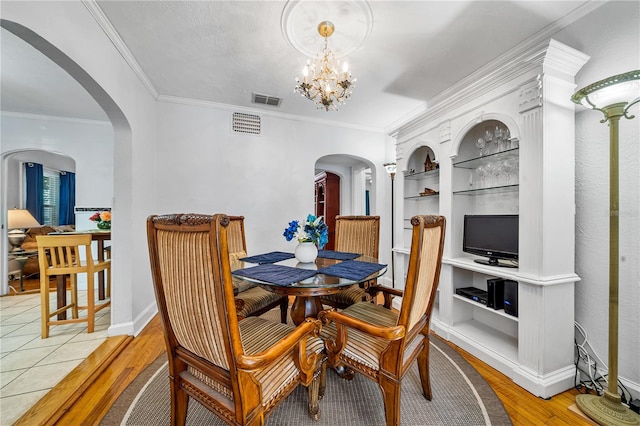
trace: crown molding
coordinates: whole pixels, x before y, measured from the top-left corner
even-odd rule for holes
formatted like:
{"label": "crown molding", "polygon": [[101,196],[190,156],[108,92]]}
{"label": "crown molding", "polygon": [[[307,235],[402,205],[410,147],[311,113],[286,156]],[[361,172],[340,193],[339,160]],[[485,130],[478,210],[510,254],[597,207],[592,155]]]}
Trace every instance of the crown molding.
{"label": "crown molding", "polygon": [[[560,45],[567,50],[577,51],[556,41],[551,38],[554,34],[604,5],[608,1],[599,1],[593,0],[581,5],[562,18],[552,23],[533,36],[491,61],[471,74],[435,96],[429,102],[429,107],[425,113],[417,117],[408,117],[404,122],[389,130],[388,135],[395,138],[401,133],[407,133],[431,121],[436,120],[446,112],[468,103],[530,70],[542,65],[548,51],[558,49]],[[579,63],[587,56],[579,57],[574,54],[574,62]],[[557,60],[558,56],[552,59]]]}
{"label": "crown molding", "polygon": [[385,129],[331,121],[327,120],[308,118],[303,117],[293,114],[276,113],[263,110],[213,102],[167,95],[161,95],[154,86],[146,75],[137,61],[99,6],[95,0],[81,0],[120,54],[151,95],[158,101],[218,109],[236,112],[245,112],[284,119],[297,121],[301,121],[318,124],[360,130],[369,131],[377,133],[384,133]]}
{"label": "crown molding", "polygon": [[107,126],[111,126],[111,122],[107,120],[97,120],[68,117],[45,115],[20,112],[8,111],[0,111],[0,116],[14,118],[34,120],[42,120],[64,122],[76,124],[93,125]]}
{"label": "crown molding", "polygon": [[160,95],[137,61],[95,0],[81,0],[85,6],[110,40],[116,49],[144,86],[155,99]]}
{"label": "crown molding", "polygon": [[282,119],[323,125],[327,126],[345,128],[357,130],[366,131],[383,134],[385,129],[326,120],[304,117],[299,115],[268,111],[257,108],[244,107],[228,104],[218,103],[214,102],[166,95],[159,95],[156,101],[215,109],[233,112],[240,112]]}

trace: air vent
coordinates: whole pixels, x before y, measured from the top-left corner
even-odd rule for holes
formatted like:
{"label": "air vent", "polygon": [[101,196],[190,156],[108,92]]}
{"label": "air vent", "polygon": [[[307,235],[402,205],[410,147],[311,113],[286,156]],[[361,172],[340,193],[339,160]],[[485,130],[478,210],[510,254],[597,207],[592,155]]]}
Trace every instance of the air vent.
{"label": "air vent", "polygon": [[232,127],[233,131],[237,133],[252,134],[259,135],[261,132],[261,121],[260,116],[250,114],[240,113],[233,113],[232,123]]}
{"label": "air vent", "polygon": [[267,105],[279,107],[282,101],[282,99],[281,98],[264,95],[253,93],[252,94],[252,103]]}

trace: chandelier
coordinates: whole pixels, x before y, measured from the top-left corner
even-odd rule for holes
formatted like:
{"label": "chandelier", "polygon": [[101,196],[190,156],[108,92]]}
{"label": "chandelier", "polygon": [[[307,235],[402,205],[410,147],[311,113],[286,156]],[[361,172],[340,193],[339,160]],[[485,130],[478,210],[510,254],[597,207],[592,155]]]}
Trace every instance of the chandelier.
{"label": "chandelier", "polygon": [[351,96],[352,90],[357,79],[353,79],[345,61],[341,65],[340,60],[336,60],[334,53],[328,48],[328,39],[333,33],[335,29],[334,24],[329,21],[323,21],[318,26],[318,32],[325,40],[325,45],[323,51],[315,56],[314,61],[308,60],[303,70],[302,77],[296,78],[296,86],[294,91],[311,100],[315,103],[318,109],[333,110],[338,110],[338,106],[343,104]]}

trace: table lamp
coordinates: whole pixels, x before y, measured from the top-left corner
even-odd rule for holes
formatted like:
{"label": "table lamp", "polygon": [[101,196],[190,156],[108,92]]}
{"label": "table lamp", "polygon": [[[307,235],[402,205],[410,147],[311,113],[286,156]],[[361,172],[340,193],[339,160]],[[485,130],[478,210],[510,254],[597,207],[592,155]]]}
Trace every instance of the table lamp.
{"label": "table lamp", "polygon": [[9,242],[12,247],[10,251],[14,253],[22,251],[21,245],[27,237],[23,229],[28,228],[39,227],[41,226],[28,210],[24,209],[9,209],[7,214],[9,232],[8,233],[8,238]]}
{"label": "table lamp", "polygon": [[640,417],[622,404],[618,389],[618,311],[619,233],[619,177],[618,166],[619,122],[622,117],[629,119],[635,118],[629,112],[630,107],[640,102],[640,69],[610,77],[587,86],[578,91],[572,96],[571,100],[588,108],[601,111],[605,116],[601,123],[609,122],[610,172],[609,259],[609,338],[608,387],[602,396],[584,394],[576,396],[576,404],[583,413],[601,425],[640,425]]}

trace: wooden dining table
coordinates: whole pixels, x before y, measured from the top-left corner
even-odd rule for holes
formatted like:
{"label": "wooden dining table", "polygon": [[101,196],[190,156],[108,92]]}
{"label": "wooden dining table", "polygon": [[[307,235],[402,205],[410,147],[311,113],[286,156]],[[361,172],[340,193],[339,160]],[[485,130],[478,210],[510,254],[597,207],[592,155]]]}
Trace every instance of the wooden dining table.
{"label": "wooden dining table", "polygon": [[[104,261],[104,242],[110,240],[111,233],[110,230],[98,230],[81,230],[69,232],[56,232],[48,234],[50,235],[72,235],[91,234],[92,240],[97,242],[97,252],[95,257],[99,261]],[[57,307],[59,308],[63,307],[67,304],[66,297],[66,276],[62,275],[57,275]],[[103,301],[106,297],[105,286],[105,276],[104,271],[98,272],[98,299]],[[66,319],[66,310],[58,314],[58,319],[62,320]]]}
{"label": "wooden dining table", "polygon": [[[310,317],[317,318],[318,313],[323,309],[320,297],[326,295],[337,293],[355,284],[363,286],[367,283],[383,275],[387,270],[387,265],[379,265],[381,269],[361,278],[348,278],[320,273],[316,273],[310,277],[285,285],[242,275],[241,269],[256,267],[258,265],[240,260],[232,260],[231,264],[232,274],[235,278],[257,284],[267,290],[278,294],[295,297],[290,314],[294,324],[298,325],[303,322],[305,318]],[[300,263],[295,258],[287,259],[272,264],[308,270],[319,271],[323,269],[342,262],[347,262],[344,260],[319,257],[312,263]],[[360,256],[348,261],[365,262],[371,264],[377,264],[377,259],[366,256]],[[350,265],[349,262],[343,265]]]}

